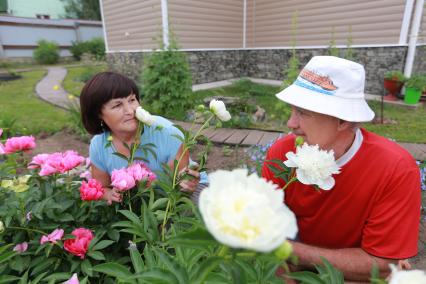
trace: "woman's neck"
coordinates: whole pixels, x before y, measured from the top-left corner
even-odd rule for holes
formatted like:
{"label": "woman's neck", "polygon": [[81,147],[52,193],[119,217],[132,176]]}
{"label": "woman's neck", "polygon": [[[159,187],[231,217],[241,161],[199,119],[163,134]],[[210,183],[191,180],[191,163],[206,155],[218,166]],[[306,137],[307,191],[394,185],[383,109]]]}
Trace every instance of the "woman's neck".
{"label": "woman's neck", "polygon": [[122,143],[125,143],[129,145],[134,142],[136,133],[111,133],[112,136],[114,140],[116,140]]}

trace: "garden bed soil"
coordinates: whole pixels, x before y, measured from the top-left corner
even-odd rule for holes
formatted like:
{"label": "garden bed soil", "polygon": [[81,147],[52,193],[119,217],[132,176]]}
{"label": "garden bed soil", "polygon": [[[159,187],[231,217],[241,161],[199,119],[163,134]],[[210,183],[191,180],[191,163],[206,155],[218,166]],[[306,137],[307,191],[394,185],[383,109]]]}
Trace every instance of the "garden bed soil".
{"label": "garden bed soil", "polygon": [[[249,158],[245,147],[232,147],[220,145],[215,145],[211,147],[208,155],[207,168],[209,172],[219,169],[225,169],[230,170],[247,165],[252,166],[254,165]],[[88,143],[82,141],[77,135],[64,131],[51,135],[39,135],[36,140],[37,146],[32,155],[43,153],[60,152],[68,150],[74,150],[84,156],[88,156]],[[422,212],[420,228],[419,249],[419,254],[410,260],[410,262],[414,268],[426,270],[426,208],[423,208]],[[197,158],[197,154],[206,146],[202,145],[198,145],[191,155],[195,161]],[[422,204],[426,207],[426,192],[422,191],[422,197],[423,199]]]}

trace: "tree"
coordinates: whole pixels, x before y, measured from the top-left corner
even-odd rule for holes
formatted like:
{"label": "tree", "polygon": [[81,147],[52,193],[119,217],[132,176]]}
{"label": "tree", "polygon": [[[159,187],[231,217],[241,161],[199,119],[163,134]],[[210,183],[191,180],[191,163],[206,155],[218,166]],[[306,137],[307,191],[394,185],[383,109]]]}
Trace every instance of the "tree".
{"label": "tree", "polygon": [[73,18],[91,20],[101,20],[100,7],[99,0],[60,0],[66,3],[65,6],[65,18]]}

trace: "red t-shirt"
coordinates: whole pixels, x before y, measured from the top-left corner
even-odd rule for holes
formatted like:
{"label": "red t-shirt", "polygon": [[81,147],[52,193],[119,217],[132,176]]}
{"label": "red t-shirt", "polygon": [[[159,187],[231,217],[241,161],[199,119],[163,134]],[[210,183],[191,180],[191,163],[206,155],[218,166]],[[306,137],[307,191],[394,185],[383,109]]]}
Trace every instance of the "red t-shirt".
{"label": "red t-shirt", "polygon": [[[362,129],[363,139],[362,145],[352,159],[341,168],[341,172],[333,177],[336,182],[334,187],[328,191],[316,189],[312,186],[304,185],[299,182],[292,183],[285,191],[285,203],[296,214],[299,230],[298,238],[304,243],[325,248],[346,248],[359,247],[371,254],[382,258],[402,259],[411,257],[417,254],[417,246],[420,218],[420,203],[421,198],[419,170],[414,160],[408,152],[394,142]],[[295,152],[295,136],[288,135],[275,142],[268,151],[265,161],[275,159],[286,160],[285,154],[290,151]],[[277,179],[265,163],[262,170],[262,176],[282,187],[286,183],[281,179]]]}

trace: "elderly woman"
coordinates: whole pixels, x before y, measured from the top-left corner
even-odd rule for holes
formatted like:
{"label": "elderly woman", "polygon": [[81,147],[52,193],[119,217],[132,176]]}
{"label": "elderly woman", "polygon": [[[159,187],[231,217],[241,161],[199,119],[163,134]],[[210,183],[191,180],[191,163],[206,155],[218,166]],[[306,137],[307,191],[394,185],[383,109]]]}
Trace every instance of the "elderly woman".
{"label": "elderly woman", "polygon": [[[80,95],[80,102],[82,122],[87,131],[94,136],[91,141],[89,153],[91,162],[92,177],[100,181],[105,188],[105,193],[102,198],[109,203],[121,201],[121,193],[111,186],[111,171],[127,167],[127,161],[113,153],[117,152],[129,158],[130,151],[124,144],[131,145],[137,138],[138,121],[135,116],[135,110],[140,105],[139,91],[134,81],[118,73],[112,72],[103,72],[96,75],[85,84]],[[155,147],[155,156],[147,151],[137,150],[136,156],[143,158],[147,166],[154,172],[162,171],[162,164],[166,163],[172,168],[174,160],[181,157],[183,149],[181,140],[175,137],[176,135],[183,136],[180,130],[173,126],[171,122],[161,116],[155,116],[155,123],[150,126],[145,125],[139,140],[142,145],[152,143]],[[185,170],[196,179],[184,180],[180,185],[182,191],[194,192],[200,180],[200,174],[188,168],[189,160],[189,153],[185,152],[179,166],[179,171]],[[162,128],[159,132],[157,128],[160,124]]]}

